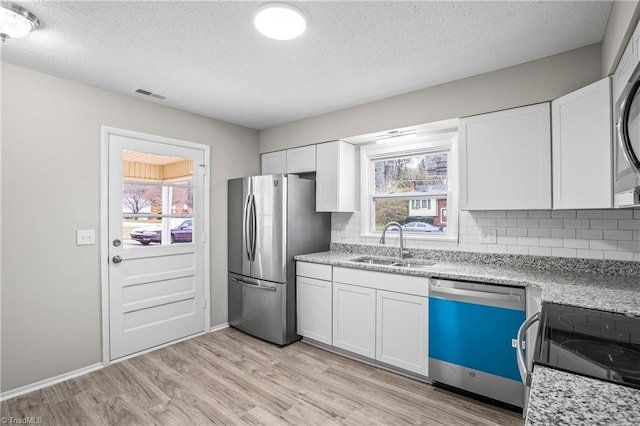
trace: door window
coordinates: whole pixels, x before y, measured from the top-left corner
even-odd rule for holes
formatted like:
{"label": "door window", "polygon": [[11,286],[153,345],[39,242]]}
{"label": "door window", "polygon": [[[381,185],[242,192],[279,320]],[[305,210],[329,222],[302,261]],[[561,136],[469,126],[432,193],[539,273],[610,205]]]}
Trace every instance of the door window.
{"label": "door window", "polygon": [[177,157],[166,156],[123,149],[122,202],[122,239],[125,248],[134,248],[183,243],[192,243],[194,228],[194,201],[193,160]]}

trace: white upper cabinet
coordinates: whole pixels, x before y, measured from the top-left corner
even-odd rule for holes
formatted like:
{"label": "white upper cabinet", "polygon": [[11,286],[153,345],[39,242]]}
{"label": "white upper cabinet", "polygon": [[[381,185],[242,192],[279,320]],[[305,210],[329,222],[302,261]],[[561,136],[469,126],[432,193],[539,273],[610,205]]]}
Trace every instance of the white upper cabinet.
{"label": "white upper cabinet", "polygon": [[464,118],[460,120],[460,209],[465,210],[504,210],[551,209],[551,144],[550,103],[543,103],[529,106]]}
{"label": "white upper cabinet", "polygon": [[557,99],[552,102],[552,147],[553,169],[553,209],[575,209],[612,208],[612,160],[611,85],[608,77],[590,85]]}
{"label": "white upper cabinet", "polygon": [[333,212],[355,212],[355,185],[356,181],[355,162],[355,146],[342,141],[334,141],[317,145],[316,195],[316,211]]}
{"label": "white upper cabinet", "polygon": [[283,150],[264,154],[261,155],[261,175],[281,174],[286,173],[287,160],[286,151]]}
{"label": "white upper cabinet", "polygon": [[272,152],[261,155],[261,175],[292,173],[304,173],[316,171],[316,145],[311,145],[302,147]]}
{"label": "white upper cabinet", "polygon": [[634,68],[633,38],[632,40],[627,46],[623,55],[620,60],[615,73],[613,76],[613,99],[614,103],[617,101],[633,72]]}
{"label": "white upper cabinet", "polygon": [[316,172],[316,145],[311,145],[302,147],[286,150],[286,166],[287,173],[297,173]]}

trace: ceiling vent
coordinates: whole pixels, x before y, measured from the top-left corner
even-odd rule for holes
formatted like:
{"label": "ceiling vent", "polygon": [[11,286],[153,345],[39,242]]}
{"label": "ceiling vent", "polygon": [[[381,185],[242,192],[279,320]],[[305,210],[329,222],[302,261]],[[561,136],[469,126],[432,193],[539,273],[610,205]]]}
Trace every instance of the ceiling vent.
{"label": "ceiling vent", "polygon": [[136,89],[135,92],[143,95],[153,97],[157,99],[164,100],[166,99],[166,97],[149,91],[142,89]]}

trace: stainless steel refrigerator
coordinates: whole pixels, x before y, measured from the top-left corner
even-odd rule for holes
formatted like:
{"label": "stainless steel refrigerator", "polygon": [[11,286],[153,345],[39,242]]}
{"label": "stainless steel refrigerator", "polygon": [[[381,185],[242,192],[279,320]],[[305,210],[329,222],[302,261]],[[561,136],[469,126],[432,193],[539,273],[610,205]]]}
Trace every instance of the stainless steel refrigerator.
{"label": "stainless steel refrigerator", "polygon": [[296,292],[294,255],[329,250],[331,227],[330,213],[315,213],[315,181],[292,175],[283,174],[248,177],[228,180],[228,312],[230,325],[256,337],[281,345],[288,344],[300,338],[296,333]]}

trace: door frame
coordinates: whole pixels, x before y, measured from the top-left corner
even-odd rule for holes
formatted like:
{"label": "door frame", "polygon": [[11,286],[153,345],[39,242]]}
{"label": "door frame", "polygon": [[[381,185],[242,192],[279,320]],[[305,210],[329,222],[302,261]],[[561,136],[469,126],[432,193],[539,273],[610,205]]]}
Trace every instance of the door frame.
{"label": "door frame", "polygon": [[[109,135],[116,135],[158,143],[204,151],[205,175],[203,190],[204,194],[203,225],[204,238],[203,257],[203,269],[205,308],[203,332],[209,332],[211,320],[210,257],[209,225],[210,219],[210,146],[202,144],[103,125],[101,129],[101,177],[100,200],[100,244],[101,298],[102,340],[102,360],[103,366],[111,365],[110,352],[110,327],[109,304],[109,242],[108,227],[109,211],[108,207],[109,185]],[[149,349],[118,359],[118,361],[136,356],[149,350]],[[176,341],[150,348],[154,349],[176,342]]]}

